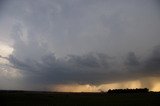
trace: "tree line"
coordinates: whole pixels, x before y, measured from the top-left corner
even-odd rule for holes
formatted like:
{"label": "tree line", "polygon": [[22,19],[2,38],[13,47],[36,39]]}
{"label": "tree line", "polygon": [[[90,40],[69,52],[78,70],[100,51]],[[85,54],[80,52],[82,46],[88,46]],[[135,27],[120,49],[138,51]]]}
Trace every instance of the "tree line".
{"label": "tree line", "polygon": [[112,89],[114,90],[109,89],[107,93],[145,93],[149,92],[149,89],[147,88],[137,88],[135,89]]}

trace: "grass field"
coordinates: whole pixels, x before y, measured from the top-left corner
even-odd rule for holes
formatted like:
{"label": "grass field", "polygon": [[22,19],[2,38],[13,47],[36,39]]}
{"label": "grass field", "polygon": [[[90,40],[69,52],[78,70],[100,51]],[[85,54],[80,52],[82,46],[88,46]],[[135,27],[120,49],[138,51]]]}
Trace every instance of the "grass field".
{"label": "grass field", "polygon": [[110,94],[106,93],[72,93],[44,92],[38,92],[20,91],[0,91],[0,106],[160,106],[160,93],[154,93],[156,92],[148,93],[119,93],[121,94],[114,93]]}

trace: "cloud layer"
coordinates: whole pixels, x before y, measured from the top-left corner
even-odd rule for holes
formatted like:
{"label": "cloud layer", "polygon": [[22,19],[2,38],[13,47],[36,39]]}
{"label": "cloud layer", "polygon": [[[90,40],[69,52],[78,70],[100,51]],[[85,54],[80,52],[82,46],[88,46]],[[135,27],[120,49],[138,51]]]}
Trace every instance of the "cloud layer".
{"label": "cloud layer", "polygon": [[[0,54],[4,60],[10,63],[0,64],[3,66],[7,64],[7,67],[12,67],[14,69],[19,73],[22,84],[21,88],[32,89],[45,89],[44,86],[47,86],[61,84],[92,84],[97,85],[107,83],[113,83],[128,80],[126,81],[134,80],[138,78],[149,77],[159,77],[160,71],[160,34],[160,25],[159,2],[156,0],[143,0],[139,1],[135,0],[130,1],[124,0],[79,0],[35,0],[37,1],[29,0],[8,0],[3,2],[3,6],[0,12],[1,13],[0,20],[0,37],[1,45],[5,45],[9,46],[14,50],[6,56],[3,56],[1,51]],[[8,68],[6,68],[8,72],[12,71]]]}

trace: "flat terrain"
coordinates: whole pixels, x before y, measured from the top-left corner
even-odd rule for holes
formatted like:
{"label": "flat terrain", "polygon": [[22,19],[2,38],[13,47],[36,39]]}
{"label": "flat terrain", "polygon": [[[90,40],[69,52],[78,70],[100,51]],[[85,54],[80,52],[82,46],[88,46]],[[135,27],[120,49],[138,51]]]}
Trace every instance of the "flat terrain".
{"label": "flat terrain", "polygon": [[118,93],[120,94],[114,93],[110,93],[112,94],[106,93],[72,93],[44,92],[40,92],[22,91],[0,91],[0,106],[160,106],[160,93],[154,93],[156,92],[148,93]]}

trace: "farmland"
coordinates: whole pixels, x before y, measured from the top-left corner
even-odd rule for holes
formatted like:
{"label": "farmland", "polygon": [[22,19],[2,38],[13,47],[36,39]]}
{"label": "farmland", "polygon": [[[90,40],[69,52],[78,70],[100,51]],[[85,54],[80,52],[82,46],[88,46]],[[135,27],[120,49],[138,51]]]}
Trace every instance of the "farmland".
{"label": "farmland", "polygon": [[0,106],[67,106],[107,106],[105,105],[114,106],[120,105],[133,106],[137,105],[142,106],[142,105],[149,106],[160,105],[160,93],[156,92],[140,93],[110,93],[112,94],[106,93],[69,93],[55,92],[51,92],[25,91],[0,91],[0,97],[1,101],[0,102]]}

